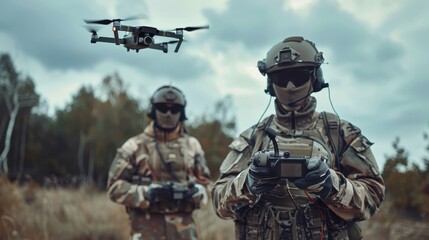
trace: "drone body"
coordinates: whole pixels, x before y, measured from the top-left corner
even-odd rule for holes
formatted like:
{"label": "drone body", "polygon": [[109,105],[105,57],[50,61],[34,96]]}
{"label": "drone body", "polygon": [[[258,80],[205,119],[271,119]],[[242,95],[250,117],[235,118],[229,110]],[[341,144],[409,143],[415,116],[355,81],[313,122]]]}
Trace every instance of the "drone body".
{"label": "drone body", "polygon": [[[184,40],[183,31],[192,31],[200,29],[206,29],[210,27],[208,26],[177,28],[173,30],[169,30],[165,31],[156,29],[158,28],[147,26],[133,26],[121,25],[121,21],[130,20],[130,19],[106,19],[102,20],[83,20],[89,24],[98,24],[107,25],[113,22],[112,30],[114,34],[114,37],[100,37],[95,30],[89,29],[92,34],[91,39],[91,43],[104,42],[109,43],[113,43],[117,45],[123,45],[128,51],[133,50],[137,52],[141,49],[149,48],[163,51],[164,53],[168,53],[168,44],[172,44],[177,43],[174,52],[178,52],[181,45]],[[156,43],[154,37],[159,36],[178,39],[172,41]],[[119,31],[127,32],[121,39],[119,36]]]}

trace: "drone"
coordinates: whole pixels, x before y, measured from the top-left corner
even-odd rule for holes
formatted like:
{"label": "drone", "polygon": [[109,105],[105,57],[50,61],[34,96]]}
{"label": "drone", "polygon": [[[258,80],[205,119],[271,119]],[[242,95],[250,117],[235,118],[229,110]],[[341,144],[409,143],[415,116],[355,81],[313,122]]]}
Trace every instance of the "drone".
{"label": "drone", "polygon": [[[181,45],[184,40],[184,30],[189,32],[201,29],[208,29],[209,25],[203,26],[195,26],[191,27],[177,28],[170,30],[158,30],[157,28],[149,26],[130,26],[121,24],[122,21],[131,20],[136,18],[127,18],[125,19],[112,19],[90,20],[83,20],[88,24],[95,24],[108,25],[112,23],[112,29],[114,37],[106,37],[98,36],[97,31],[93,28],[88,27],[88,30],[92,33],[91,38],[91,43],[104,42],[109,43],[113,43],[117,45],[123,45],[128,51],[133,50],[137,52],[142,49],[148,48],[153,49],[160,50],[167,54],[169,44],[176,44],[174,52],[178,52]],[[178,39],[169,41],[157,43],[155,41],[155,36],[159,36],[164,37]],[[119,35],[119,31],[125,32],[124,36],[120,39]]]}

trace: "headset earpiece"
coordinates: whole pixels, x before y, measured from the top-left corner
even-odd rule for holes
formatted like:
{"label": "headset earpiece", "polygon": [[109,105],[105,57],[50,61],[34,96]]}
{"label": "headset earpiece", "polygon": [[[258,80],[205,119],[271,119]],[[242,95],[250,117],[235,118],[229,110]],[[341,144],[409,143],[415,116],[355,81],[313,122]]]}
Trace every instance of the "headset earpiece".
{"label": "headset earpiece", "polygon": [[269,94],[269,95],[274,97],[276,96],[275,93],[273,86],[273,84],[271,78],[267,76],[267,86],[265,90],[264,91],[264,92]]}
{"label": "headset earpiece", "polygon": [[267,72],[265,60],[266,59],[262,60],[261,60],[257,62],[257,65],[258,69],[263,76],[267,75],[266,74],[266,70]]}
{"label": "headset earpiece", "polygon": [[[266,76],[267,74],[267,70],[266,66],[265,59],[257,62],[257,65],[258,69],[263,76]],[[275,93],[273,88],[271,79],[267,76],[267,86],[264,92],[272,96],[275,96]]]}
{"label": "headset earpiece", "polygon": [[316,67],[316,71],[315,78],[313,82],[313,92],[318,92],[322,90],[324,88],[329,86],[329,84],[324,82],[323,72],[320,66],[318,67]]}

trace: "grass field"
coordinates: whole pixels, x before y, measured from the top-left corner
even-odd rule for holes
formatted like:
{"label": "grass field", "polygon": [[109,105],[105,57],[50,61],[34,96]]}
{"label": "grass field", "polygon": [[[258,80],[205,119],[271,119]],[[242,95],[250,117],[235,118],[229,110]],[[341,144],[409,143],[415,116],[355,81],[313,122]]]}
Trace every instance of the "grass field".
{"label": "grass field", "polygon": [[[111,202],[107,197],[106,193],[83,187],[76,189],[45,189],[31,184],[24,186],[18,186],[4,180],[0,182],[0,240],[95,240],[117,240],[128,239],[129,232],[128,219],[124,209],[121,205]],[[369,221],[361,223],[365,239],[405,239],[409,240],[420,239],[429,239],[429,221],[417,221],[402,217],[389,208],[387,202],[379,214]],[[233,222],[220,219],[214,213],[211,204],[195,212],[194,216],[198,226],[199,237],[204,240],[231,240],[235,239]]]}

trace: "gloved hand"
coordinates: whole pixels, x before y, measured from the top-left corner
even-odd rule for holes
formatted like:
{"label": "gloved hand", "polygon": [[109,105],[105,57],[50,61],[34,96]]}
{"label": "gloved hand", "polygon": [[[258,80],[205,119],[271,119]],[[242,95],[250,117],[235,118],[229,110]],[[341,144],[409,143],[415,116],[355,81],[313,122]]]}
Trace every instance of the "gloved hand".
{"label": "gloved hand", "polygon": [[307,160],[307,167],[308,171],[305,177],[298,179],[293,182],[295,186],[299,188],[308,192],[314,193],[319,196],[323,199],[327,197],[331,192],[333,185],[332,178],[327,163],[323,161],[318,157],[313,157]]}
{"label": "gloved hand", "polygon": [[157,197],[156,193],[155,195],[156,189],[162,188],[162,185],[155,183],[151,183],[150,185],[144,186],[143,187],[143,195],[146,201],[151,202],[155,201],[155,200]]}
{"label": "gloved hand", "polygon": [[246,181],[247,186],[250,192],[255,195],[260,194],[271,191],[280,181],[280,178],[276,176],[272,171],[272,169],[266,166],[259,164],[255,165],[254,163],[257,162],[262,163],[266,163],[268,158],[273,155],[273,152],[263,151],[257,151],[254,155],[250,160],[250,164],[248,173]]}
{"label": "gloved hand", "polygon": [[204,206],[207,204],[208,200],[208,196],[205,188],[203,185],[196,183],[192,185],[194,186],[193,187],[198,190],[194,192],[196,193],[191,194],[194,201],[197,205]]}

